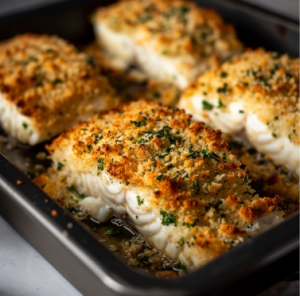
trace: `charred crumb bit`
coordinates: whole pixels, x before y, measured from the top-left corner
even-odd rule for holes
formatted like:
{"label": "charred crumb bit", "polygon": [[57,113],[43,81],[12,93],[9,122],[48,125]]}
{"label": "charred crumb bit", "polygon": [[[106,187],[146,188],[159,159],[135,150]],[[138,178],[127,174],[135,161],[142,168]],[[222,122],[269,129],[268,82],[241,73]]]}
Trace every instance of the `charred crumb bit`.
{"label": "charred crumb bit", "polygon": [[68,223],[67,226],[68,229],[72,229],[73,228],[73,224],[72,223]]}
{"label": "charred crumb bit", "polygon": [[56,217],[58,216],[56,215],[58,215],[56,210],[51,210],[50,214],[51,212],[51,216]]}
{"label": "charred crumb bit", "polygon": [[48,199],[45,199],[44,202],[47,203],[48,203]]}
{"label": "charred crumb bit", "polygon": [[156,276],[159,278],[173,278],[177,276],[177,273],[174,271],[158,271],[157,273],[156,271]]}

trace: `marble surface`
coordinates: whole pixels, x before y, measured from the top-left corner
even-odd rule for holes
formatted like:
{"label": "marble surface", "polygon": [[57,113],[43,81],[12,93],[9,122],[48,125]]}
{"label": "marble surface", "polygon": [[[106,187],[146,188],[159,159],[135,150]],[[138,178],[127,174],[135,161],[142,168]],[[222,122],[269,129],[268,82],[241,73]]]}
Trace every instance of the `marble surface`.
{"label": "marble surface", "polygon": [[[32,247],[0,216],[0,296],[83,296],[59,273]],[[281,282],[256,296],[295,296],[299,295],[299,282]]]}
{"label": "marble surface", "polygon": [[59,273],[32,247],[0,216],[0,296],[54,296],[58,295],[63,296],[80,296],[83,294],[80,293]]}

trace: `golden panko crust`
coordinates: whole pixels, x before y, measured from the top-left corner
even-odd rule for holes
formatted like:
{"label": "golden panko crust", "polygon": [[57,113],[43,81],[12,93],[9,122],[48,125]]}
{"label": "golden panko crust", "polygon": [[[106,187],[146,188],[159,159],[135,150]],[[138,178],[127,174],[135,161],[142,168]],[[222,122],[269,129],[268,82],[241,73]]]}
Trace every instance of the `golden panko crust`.
{"label": "golden panko crust", "polygon": [[55,36],[28,34],[24,34],[15,37],[0,44],[0,92],[7,101],[17,106],[20,113],[32,119],[35,124],[35,128],[39,130],[45,129],[50,129],[58,125],[67,125],[81,115],[87,112],[87,109],[97,97],[103,97],[107,107],[115,105],[116,101],[113,97],[114,91],[105,78],[101,73],[101,69],[91,60],[87,54],[81,53],[72,45],[60,38]]}
{"label": "golden panko crust", "polygon": [[[250,186],[248,170],[236,160],[230,151],[226,142],[222,139],[220,131],[214,131],[201,122],[195,122],[182,110],[164,106],[156,102],[140,101],[122,105],[109,111],[104,111],[93,117],[86,123],[84,122],[70,129],[55,140],[47,148],[52,158],[63,163],[63,171],[71,174],[83,172],[94,175],[99,175],[104,171],[112,177],[116,178],[130,189],[131,186],[142,188],[148,188],[153,194],[146,198],[155,208],[172,213],[181,226],[190,225],[205,227],[210,225],[213,215],[214,223],[218,224],[222,221],[228,224],[234,224],[238,227],[245,227],[253,220],[268,212],[278,209],[280,202],[279,198],[260,198]],[[236,234],[242,234],[235,229]]]}
{"label": "golden panko crust", "polygon": [[129,34],[139,44],[146,44],[165,55],[172,56],[188,54],[201,59],[211,56],[218,53],[227,52],[231,50],[239,50],[243,47],[236,37],[235,29],[230,25],[225,24],[219,14],[211,9],[204,9],[200,8],[193,2],[181,0],[172,1],[168,0],[143,0],[139,1],[133,0],[128,1],[120,1],[110,6],[98,9],[94,17],[94,22],[104,22],[112,31]]}
{"label": "golden panko crust", "polygon": [[[203,98],[207,98],[207,103],[211,99],[219,98],[219,104],[218,109],[211,106],[207,112],[226,112],[227,109],[231,102],[238,101],[243,102],[244,109],[252,111],[257,115],[260,120],[269,126],[275,136],[283,135],[288,136],[291,142],[299,144],[300,119],[299,82],[299,59],[292,59],[287,54],[281,55],[275,52],[268,52],[261,48],[254,50],[249,49],[242,55],[233,57],[230,61],[226,62],[221,66],[213,69],[200,76],[196,83],[187,89],[183,96],[185,99],[191,97],[196,93],[200,94]],[[241,114],[245,110],[240,110]]]}

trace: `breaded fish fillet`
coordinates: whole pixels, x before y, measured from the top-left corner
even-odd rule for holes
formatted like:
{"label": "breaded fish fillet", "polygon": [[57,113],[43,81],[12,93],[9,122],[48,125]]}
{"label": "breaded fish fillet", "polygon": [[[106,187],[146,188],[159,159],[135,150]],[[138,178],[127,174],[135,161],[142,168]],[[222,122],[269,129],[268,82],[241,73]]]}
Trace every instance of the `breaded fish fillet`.
{"label": "breaded fish fillet", "polygon": [[224,23],[221,17],[213,10],[200,8],[194,3],[182,0],[171,1],[167,0],[139,0],[119,1],[119,2],[110,6],[98,9],[93,17],[94,28],[99,44],[121,64],[125,65],[136,64],[151,78],[158,80],[175,83],[179,88],[183,89],[196,79],[198,75],[227,57],[241,50],[242,46],[237,37],[233,27]]}
{"label": "breaded fish fillet", "polygon": [[114,91],[100,71],[99,67],[92,63],[87,54],[78,52],[74,46],[55,36],[24,34],[0,44],[0,123],[5,131],[22,143],[33,145],[51,138],[61,132],[67,127],[81,120],[85,120],[100,110],[114,106],[119,102],[114,96]]}
{"label": "breaded fish fillet", "polygon": [[148,100],[154,100],[167,105],[173,105],[177,104],[180,97],[181,91],[174,83],[161,81],[154,79],[150,79],[139,69],[121,65],[119,65],[117,60],[110,55],[108,55],[95,41],[84,48],[84,51],[88,53],[100,65],[103,70],[103,72],[108,79],[111,85],[116,89],[118,96],[124,102],[128,102],[134,100],[138,100],[141,98]]}
{"label": "breaded fish fillet", "polygon": [[249,185],[249,177],[248,172],[229,151],[226,143],[222,140],[220,131],[214,131],[201,122],[195,122],[182,110],[167,107],[155,102],[137,101],[96,115],[87,122],[70,129],[55,140],[47,149],[53,161],[53,167],[65,175],[68,187],[73,186],[86,198],[81,201],[82,206],[88,208],[96,219],[102,219],[103,204],[119,215],[127,214],[135,227],[147,240],[151,245],[175,260],[179,260],[189,269],[196,268],[241,242],[248,236],[282,219],[282,214],[279,210],[280,198],[260,198]]}
{"label": "breaded fish fillet", "polygon": [[264,153],[278,164],[299,176],[300,165],[299,120],[299,59],[292,59],[287,55],[282,55],[272,52],[267,52],[263,49],[248,51],[239,57],[235,57],[229,62],[224,63],[221,67],[213,69],[200,77],[195,84],[190,87],[183,93],[178,106],[194,116],[196,120],[201,120],[212,126],[232,135],[245,137],[259,152]]}

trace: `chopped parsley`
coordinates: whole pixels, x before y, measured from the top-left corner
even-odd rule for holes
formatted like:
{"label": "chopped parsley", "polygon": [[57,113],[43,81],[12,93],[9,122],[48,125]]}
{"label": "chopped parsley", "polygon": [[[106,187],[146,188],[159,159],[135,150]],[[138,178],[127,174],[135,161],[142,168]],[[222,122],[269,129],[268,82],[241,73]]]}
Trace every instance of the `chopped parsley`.
{"label": "chopped parsley", "polygon": [[145,120],[141,121],[130,121],[130,123],[135,125],[137,127],[146,126],[147,124]]}
{"label": "chopped parsley", "polygon": [[228,75],[228,73],[223,71],[220,73],[220,77],[223,78],[227,77]]}
{"label": "chopped parsley", "polygon": [[169,154],[167,153],[164,153],[156,156],[158,156],[158,158],[163,158],[167,156]]}
{"label": "chopped parsley", "polygon": [[90,153],[92,149],[92,145],[88,144],[87,147],[89,153]]}
{"label": "chopped parsley", "polygon": [[214,209],[215,209],[217,213],[219,213],[221,205],[222,205],[223,202],[220,198],[216,204],[215,206],[214,204]]}
{"label": "chopped parsley", "polygon": [[80,199],[81,200],[85,198],[85,196],[80,194],[72,184],[71,186],[67,186],[67,188],[72,194],[76,196],[76,198]]}
{"label": "chopped parsley", "polygon": [[272,134],[272,135],[275,139],[277,136],[277,134],[273,133]]}
{"label": "chopped parsley", "polygon": [[156,179],[156,180],[161,181],[164,179],[164,176],[161,174],[157,176]]}
{"label": "chopped parsley", "polygon": [[239,110],[239,113],[244,113],[244,110]]}
{"label": "chopped parsley", "polygon": [[242,185],[247,184],[249,184],[250,179],[249,181],[249,175],[247,174],[245,174],[243,178]]}
{"label": "chopped parsley", "polygon": [[60,171],[64,165],[65,164],[63,164],[60,162],[58,162],[57,166],[57,170],[59,170]]}
{"label": "chopped parsley", "polygon": [[223,108],[227,106],[225,105],[224,105],[222,101],[219,99],[218,104],[218,108]]}
{"label": "chopped parsley", "polygon": [[53,85],[60,84],[58,83],[63,83],[63,80],[59,78],[55,78],[52,82]]}
{"label": "chopped parsley", "polygon": [[186,271],[186,268],[183,263],[179,262],[176,262],[174,265],[173,269],[176,271]]}
{"label": "chopped parsley", "polygon": [[23,128],[26,129],[28,128],[28,124],[26,123],[22,123]]}
{"label": "chopped parsley", "polygon": [[104,168],[104,159],[103,158],[99,158],[98,161],[99,164],[98,167],[99,170],[103,170]]}
{"label": "chopped parsley", "polygon": [[102,138],[103,140],[103,136],[100,134],[96,134],[94,133],[90,136],[95,137],[94,145],[95,144],[97,144]]}
{"label": "chopped parsley", "polygon": [[109,229],[111,230],[107,230],[105,233],[105,235],[112,236],[116,236],[120,234],[122,232],[120,230],[114,229]]}
{"label": "chopped parsley", "polygon": [[203,111],[204,110],[212,110],[214,106],[205,100],[202,100]]}
{"label": "chopped parsley", "polygon": [[279,118],[280,117],[276,116],[274,118],[275,122],[277,120],[279,120]]}
{"label": "chopped parsley", "polygon": [[135,197],[137,198],[137,202],[139,206],[140,205],[144,203],[144,199],[141,199],[140,196]]}
{"label": "chopped parsley", "polygon": [[83,128],[80,130],[87,131],[89,130],[87,128]]}
{"label": "chopped parsley", "polygon": [[223,153],[222,156],[223,163],[227,163],[227,160],[226,153]]}
{"label": "chopped parsley", "polygon": [[227,83],[224,83],[223,87],[217,88],[217,92],[220,93],[228,93],[229,91],[227,87],[228,87]]}
{"label": "chopped parsley", "polygon": [[185,241],[184,237],[181,237],[178,242],[178,244],[182,245],[180,246],[184,245]]}
{"label": "chopped parsley", "polygon": [[161,94],[160,93],[156,91],[156,92],[153,93],[154,97],[159,98],[161,97]]}
{"label": "chopped parsley", "polygon": [[199,221],[199,219],[195,219],[193,223],[193,224],[186,223],[185,226],[186,224],[187,228],[192,228],[196,226],[196,225]]}
{"label": "chopped parsley", "polygon": [[162,225],[167,225],[167,226],[172,223],[174,223],[175,226],[177,226],[176,219],[174,215],[172,214],[168,214],[168,213],[164,211],[160,211],[160,213],[163,217],[162,221]]}
{"label": "chopped parsley", "polygon": [[171,150],[172,148],[172,145],[169,145],[165,150],[168,154]]}

